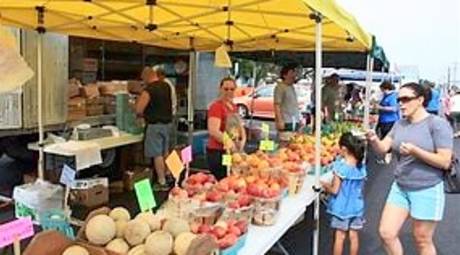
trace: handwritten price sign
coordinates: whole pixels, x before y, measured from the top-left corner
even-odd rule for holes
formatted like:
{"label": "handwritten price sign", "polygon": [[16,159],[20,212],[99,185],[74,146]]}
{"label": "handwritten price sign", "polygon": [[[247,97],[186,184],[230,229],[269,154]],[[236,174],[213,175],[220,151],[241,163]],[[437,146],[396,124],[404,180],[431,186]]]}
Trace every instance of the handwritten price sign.
{"label": "handwritten price sign", "polygon": [[0,248],[13,244],[17,240],[21,240],[33,236],[34,234],[33,224],[31,218],[20,218],[20,219],[6,223],[7,224],[0,225]]}

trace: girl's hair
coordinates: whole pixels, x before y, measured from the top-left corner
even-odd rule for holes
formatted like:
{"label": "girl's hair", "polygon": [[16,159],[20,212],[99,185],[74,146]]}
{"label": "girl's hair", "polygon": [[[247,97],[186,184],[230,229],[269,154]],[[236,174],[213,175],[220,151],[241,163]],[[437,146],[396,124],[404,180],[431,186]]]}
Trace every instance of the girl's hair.
{"label": "girl's hair", "polygon": [[227,77],[223,78],[220,82],[220,85],[218,86],[222,87],[226,81],[232,81],[236,86],[236,84],[235,80],[231,77]]}
{"label": "girl's hair", "polygon": [[385,90],[383,89],[388,90],[394,90],[395,88],[395,86],[389,81],[384,81],[380,84],[379,88],[380,86],[380,89]]}
{"label": "girl's hair", "polygon": [[361,167],[364,159],[365,149],[365,144],[363,140],[355,136],[353,136],[351,132],[346,132],[341,135],[339,142],[339,145],[344,147],[355,157],[358,162],[358,167]]}
{"label": "girl's hair", "polygon": [[425,86],[418,84],[420,83],[410,82],[412,83],[407,83],[401,86],[400,89],[402,88],[406,88],[412,90],[414,93],[416,97],[424,97],[423,106],[426,107],[431,99],[432,96],[431,89],[429,86]]}

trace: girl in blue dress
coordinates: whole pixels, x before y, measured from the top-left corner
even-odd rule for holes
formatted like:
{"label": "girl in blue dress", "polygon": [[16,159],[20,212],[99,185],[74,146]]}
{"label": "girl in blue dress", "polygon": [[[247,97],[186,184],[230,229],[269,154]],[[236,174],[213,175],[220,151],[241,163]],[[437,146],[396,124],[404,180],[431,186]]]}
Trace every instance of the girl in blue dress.
{"label": "girl in blue dress", "polygon": [[333,255],[342,255],[344,242],[348,235],[350,243],[350,255],[357,255],[359,248],[359,238],[358,231],[363,228],[364,221],[363,217],[364,211],[363,187],[366,176],[366,168],[363,163],[365,148],[364,141],[348,132],[343,134],[339,141],[342,158],[334,162],[333,167],[333,179],[331,183],[321,182],[324,189],[327,193],[331,194],[327,208],[327,213],[331,215],[331,227],[335,230],[334,236]]}

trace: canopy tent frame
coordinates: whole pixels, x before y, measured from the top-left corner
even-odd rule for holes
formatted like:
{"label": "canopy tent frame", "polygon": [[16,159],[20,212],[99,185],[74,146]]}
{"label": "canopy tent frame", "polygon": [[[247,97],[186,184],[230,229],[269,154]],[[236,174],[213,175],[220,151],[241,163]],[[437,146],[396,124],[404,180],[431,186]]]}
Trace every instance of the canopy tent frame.
{"label": "canopy tent frame", "polygon": [[[151,5],[150,10],[149,24],[140,23],[145,26],[140,29],[136,26],[131,24],[128,28],[134,31],[148,31],[148,35],[167,33],[164,35],[159,35],[161,42],[168,42],[166,47],[173,48],[178,48],[182,46],[178,41],[176,45],[170,42],[178,39],[176,37],[183,36],[181,32],[174,33],[166,30],[161,30],[161,26],[174,25],[183,22],[189,22],[191,26],[215,37],[214,32],[206,32],[206,28],[194,23],[193,18],[205,16],[227,11],[228,17],[224,25],[228,26],[227,34],[223,36],[217,35],[217,40],[207,39],[211,44],[196,43],[203,38],[192,34],[185,34],[185,39],[194,38],[189,43],[186,48],[192,51],[194,55],[190,55],[190,63],[189,68],[194,74],[190,76],[196,76],[196,71],[197,51],[207,51],[212,50],[223,44],[227,44],[232,50],[238,50],[240,44],[252,42],[245,39],[233,39],[231,27],[236,23],[231,20],[231,12],[238,12],[239,9],[246,13],[253,13],[254,11],[244,7],[270,2],[274,2],[276,0],[259,0],[242,3],[238,5],[232,5],[230,0],[228,5],[221,8],[216,8],[209,6],[210,11],[203,13],[182,17],[176,20],[168,21],[162,24],[154,24],[154,18],[153,5],[157,6],[158,2],[154,0],[147,0],[147,4]],[[317,112],[320,111],[321,101],[321,94],[320,90],[321,82],[322,52],[326,44],[329,49],[341,48],[340,44],[335,45],[325,43],[330,41],[322,42],[323,36],[327,39],[328,35],[323,30],[323,26],[330,24],[334,24],[334,20],[323,20],[327,15],[322,15],[320,3],[326,3],[325,5],[334,5],[335,1],[327,1],[305,0],[300,2],[306,5],[309,9],[315,12],[311,14],[297,15],[295,13],[273,12],[269,13],[266,11],[265,15],[286,15],[283,17],[295,18],[295,17],[315,20],[314,46],[316,57],[316,92]],[[94,16],[87,16],[86,19],[78,19],[80,21],[72,24],[81,24],[84,28],[88,28],[91,33],[82,35],[75,31],[80,27],[72,27],[74,32],[68,34],[73,35],[116,40],[138,42],[143,42],[142,37],[145,34],[139,34],[139,38],[126,38],[110,31],[104,30],[105,26],[99,25],[91,24],[94,20]],[[40,51],[37,59],[38,85],[38,97],[39,146],[39,177],[43,179],[43,156],[44,152],[43,141],[44,132],[43,127],[42,98],[42,71],[41,67],[42,63],[42,43],[37,43],[37,50]],[[57,32],[66,33],[66,25],[59,29],[53,29],[44,26],[44,13],[49,13],[53,14],[53,10],[46,9],[42,6],[36,9],[38,19],[37,26],[31,26],[26,23],[6,17],[1,13],[7,8],[0,4],[0,20],[8,21],[8,25],[13,25],[25,28],[32,28],[37,30],[39,41],[42,41],[45,32]],[[299,44],[299,46],[306,41],[299,38],[293,39],[280,36],[282,34],[289,35],[290,26],[280,30],[279,34],[273,34],[275,31],[253,37],[254,43],[258,42],[258,38],[266,39],[270,42],[280,42],[287,43],[288,39],[294,44]],[[317,113],[315,121],[317,124],[317,129],[315,143],[315,160],[316,164],[315,169],[315,186],[319,188],[320,162],[321,138],[321,116]],[[365,51],[370,47],[366,36],[360,36],[361,31],[357,27],[353,36],[358,40],[349,41],[347,36],[347,49],[354,49],[359,48]],[[319,235],[319,196],[316,196],[315,203],[315,213],[314,218],[315,222],[313,252],[314,255],[318,255]],[[193,91],[196,81],[196,77],[190,77],[190,82],[188,92],[192,95],[188,95],[189,101],[188,110],[189,133],[193,132]],[[340,19],[336,25],[348,35],[351,33],[343,26],[344,20]],[[121,9],[113,9],[108,12],[99,15],[109,15],[122,13]],[[100,1],[95,0],[91,1],[83,1],[87,4],[116,2],[112,0]],[[122,23],[107,19],[99,21],[108,23],[111,25],[124,25]],[[126,17],[122,14],[121,17],[133,21],[139,25],[139,20]],[[162,1],[162,4],[173,4],[182,5],[182,3],[174,3]],[[187,4],[191,7],[199,8],[197,4]],[[255,46],[247,45],[245,49],[250,50]],[[307,35],[300,30],[295,32],[301,35]],[[157,45],[156,42],[148,41],[147,44]],[[64,15],[59,15],[64,19],[72,19]],[[77,1],[67,0],[60,0],[69,3]],[[264,14],[264,10],[256,12],[258,14]],[[335,41],[341,39],[339,38],[329,38]],[[174,35],[168,38],[168,33]],[[245,36],[250,35],[246,30]],[[313,40],[308,38],[307,43]],[[126,3],[125,1],[117,1],[117,2]],[[139,0],[138,2],[146,2],[143,0]],[[312,8],[316,6],[319,10]],[[72,12],[68,15],[75,15]],[[56,1],[48,1],[51,3]],[[131,3],[136,1],[128,1]],[[237,30],[241,30],[240,26]],[[204,49],[202,45],[206,46]]]}

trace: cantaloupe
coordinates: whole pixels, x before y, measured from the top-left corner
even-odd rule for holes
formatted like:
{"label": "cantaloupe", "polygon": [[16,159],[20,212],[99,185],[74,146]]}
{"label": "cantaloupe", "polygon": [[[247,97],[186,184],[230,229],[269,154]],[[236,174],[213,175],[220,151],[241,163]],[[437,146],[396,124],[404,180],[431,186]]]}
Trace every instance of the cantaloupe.
{"label": "cantaloupe", "polygon": [[109,216],[116,221],[122,220],[127,221],[131,220],[131,217],[129,212],[126,208],[122,207],[116,207],[110,211]]}
{"label": "cantaloupe", "polygon": [[135,247],[130,250],[129,250],[127,255],[146,255],[145,250],[145,245],[142,244],[142,245],[135,246]]}
{"label": "cantaloupe", "polygon": [[165,231],[159,231],[155,232],[148,236],[145,245],[145,251],[146,255],[168,255],[173,252],[173,247],[174,243],[173,236],[169,233]]}
{"label": "cantaloupe", "polygon": [[145,239],[150,233],[150,228],[148,224],[145,220],[141,219],[136,219],[128,222],[125,228],[124,233],[124,237],[127,242],[132,246],[134,246],[143,243]]}
{"label": "cantaloupe", "polygon": [[172,234],[175,239],[179,234],[180,234],[184,232],[191,232],[190,229],[189,223],[185,220],[178,218],[169,218],[171,219],[167,219],[163,226],[162,230],[166,231]]}
{"label": "cantaloupe", "polygon": [[157,230],[161,229],[161,218],[156,216],[156,215],[151,212],[144,212],[137,215],[136,218],[137,219],[139,218],[145,220],[148,224],[152,232]]}
{"label": "cantaloupe", "polygon": [[129,246],[122,238],[118,238],[111,241],[107,244],[105,248],[108,250],[115,252],[121,255],[126,255],[129,250]]}
{"label": "cantaloupe", "polygon": [[105,245],[115,237],[116,233],[116,226],[114,220],[110,217],[106,215],[96,215],[88,221],[85,230],[85,234],[87,238],[91,243],[99,245]]}
{"label": "cantaloupe", "polygon": [[90,255],[90,253],[83,247],[76,245],[72,245],[65,250],[62,255]]}
{"label": "cantaloupe", "polygon": [[119,238],[123,238],[124,236],[124,231],[128,222],[129,221],[118,220],[120,221],[116,221],[116,237]]}
{"label": "cantaloupe", "polygon": [[174,242],[174,251],[176,255],[186,255],[189,248],[192,242],[192,241],[198,236],[190,232],[185,232],[178,235]]}

